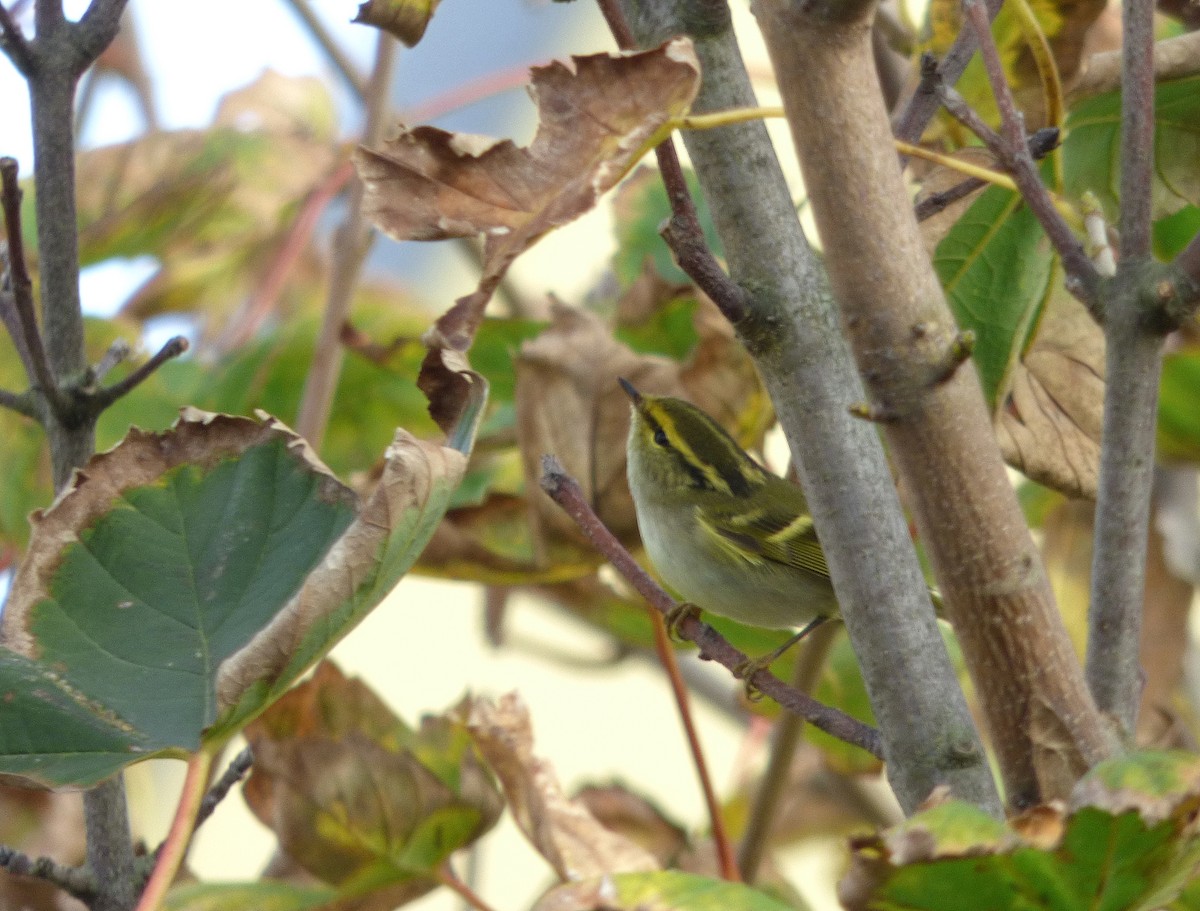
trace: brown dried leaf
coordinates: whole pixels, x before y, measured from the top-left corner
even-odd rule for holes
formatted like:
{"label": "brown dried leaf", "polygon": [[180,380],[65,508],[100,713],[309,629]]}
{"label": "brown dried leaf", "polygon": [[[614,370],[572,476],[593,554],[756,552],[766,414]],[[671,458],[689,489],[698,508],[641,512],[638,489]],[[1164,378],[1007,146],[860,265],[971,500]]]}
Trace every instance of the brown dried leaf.
{"label": "brown dried leaf", "polygon": [[583,539],[576,526],[539,487],[542,455],[555,454],[568,473],[577,479],[589,503],[612,532],[626,541],[636,535],[636,518],[625,478],[626,446],[630,417],[630,402],[617,383],[618,376],[626,378],[642,391],[654,394],[685,395],[677,364],[664,358],[638,355],[612,337],[611,330],[595,315],[556,304],[550,329],[524,344],[515,360],[517,433],[530,499],[530,520],[535,540],[543,549],[550,538]]}
{"label": "brown dried leaf", "polygon": [[[484,234],[484,268],[477,290],[461,299],[439,319],[426,338],[432,353],[443,348],[464,351],[469,347],[489,299],[513,260],[550,230],[570,222],[594,206],[599,197],[618,182],[646,150],[646,143],[669,119],[686,112],[699,86],[699,66],[688,39],[675,39],[656,49],[627,55],[598,55],[572,58],[571,65],[556,62],[533,70],[530,92],[538,106],[539,128],[531,145],[521,149],[509,140],[490,140],[425,126],[404,130],[378,150],[358,149],[354,160],[366,188],[365,212],[381,229],[396,239],[433,240]],[[440,382],[428,376],[443,367],[433,354],[422,369],[422,387]]]}
{"label": "brown dried leaf", "polygon": [[652,853],[662,868],[675,867],[681,854],[690,847],[686,830],[671,820],[657,807],[645,798],[631,791],[626,786],[614,783],[606,786],[588,786],[579,790],[575,797],[605,829],[620,833]]}
{"label": "brown dried leaf", "polygon": [[336,885],[367,880],[383,888],[392,905],[425,892],[437,884],[430,872],[451,852],[477,838],[495,823],[502,809],[501,799],[460,725],[445,718],[426,717],[419,732],[410,731],[361,681],[346,678],[328,661],[318,668],[312,679],[287,694],[245,730],[256,760],[244,790],[246,800],[260,820],[275,832],[286,855],[325,882]]}
{"label": "brown dried leaf", "polygon": [[433,517],[440,517],[450,494],[465,473],[467,457],[460,451],[418,439],[399,428],[386,452],[383,475],[373,494],[360,507],[358,516],[307,579],[303,587],[263,630],[218,669],[217,692],[221,707],[234,706],[245,691],[259,681],[290,681],[353,627],[357,616],[377,604],[396,583],[406,566],[393,550],[402,553],[417,536],[414,532]]}
{"label": "brown dried leaf", "polygon": [[387,31],[409,47],[415,46],[423,36],[430,20],[441,0],[368,0],[361,4],[353,22],[365,24]]}
{"label": "brown dried leaf", "polygon": [[517,694],[509,694],[496,703],[481,698],[469,698],[460,705],[457,714],[468,726],[477,746],[499,778],[514,818],[525,835],[565,882],[617,872],[654,871],[659,866],[650,854],[630,840],[607,829],[596,820],[580,802],[569,800],[563,792],[549,763],[534,756],[532,730],[527,710]]}
{"label": "brown dried leaf", "polygon": [[1080,303],[1060,288],[1054,293],[1032,346],[1014,370],[1012,386],[1007,402],[998,412],[996,423],[997,437],[1007,462],[1034,480],[1070,496],[1096,498],[1104,392],[1105,349],[1103,332]]}

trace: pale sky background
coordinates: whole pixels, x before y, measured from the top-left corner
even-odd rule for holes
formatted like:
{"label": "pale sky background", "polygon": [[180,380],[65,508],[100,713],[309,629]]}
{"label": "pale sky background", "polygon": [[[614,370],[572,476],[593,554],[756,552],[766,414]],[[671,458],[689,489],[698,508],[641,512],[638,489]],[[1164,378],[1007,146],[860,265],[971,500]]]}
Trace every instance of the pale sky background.
{"label": "pale sky background", "polygon": [[[598,673],[564,668],[513,649],[495,651],[483,641],[479,594],[468,586],[410,579],[333,653],[345,672],[362,676],[411,724],[425,711],[441,711],[467,692],[498,695],[516,688],[531,708],[539,755],[552,759],[566,787],[620,778],[697,832],[706,828],[705,813],[669,693],[657,667],[631,664]],[[212,0],[203,4],[132,0],[164,128],[198,127],[208,123],[222,94],[253,81],[268,67],[286,75],[315,74],[324,78],[347,114],[343,128],[352,136],[359,125],[340,83],[288,8],[277,0]],[[445,0],[418,48],[400,51],[395,96],[399,108],[415,105],[467,79],[507,66],[542,62],[554,56],[610,50],[613,45],[592,2],[551,3],[546,0]],[[533,292],[553,291],[569,301],[585,291],[600,274],[611,248],[608,214],[602,210],[551,236],[518,262],[514,277]],[[195,870],[205,879],[253,879],[271,852],[272,839],[234,792],[202,830],[191,857]],[[549,870],[519,835],[508,817],[482,843],[480,892],[498,909],[524,909],[551,881]],[[438,309],[473,287],[474,274],[443,249],[396,245],[384,238],[372,265],[401,269]],[[138,823],[152,845],[164,834],[183,766],[177,762],[138,766],[130,781]],[[446,128],[529,139],[533,128],[533,108],[518,90],[435,121]],[[593,657],[604,648],[600,639],[532,601],[519,601],[512,612],[513,628],[524,637],[550,642],[559,650]],[[745,769],[744,730],[697,704],[700,728],[717,789],[724,794]],[[28,108],[23,85],[10,65],[0,62],[0,153],[17,157],[28,174],[33,156],[27,128]],[[105,86],[80,140],[88,146],[130,139],[143,129],[136,107],[123,90]],[[147,262],[104,264],[84,275],[84,299],[92,312],[110,313],[154,266]],[[375,40],[373,30],[350,23],[358,4],[327,0],[313,4],[343,46],[366,71]],[[831,900],[831,873],[841,851],[834,844],[793,859],[797,881],[813,898]],[[408,907],[434,911],[460,906],[443,890]],[[68,11],[76,16],[84,3],[68,2]],[[754,30],[743,30],[750,45],[757,45]]]}

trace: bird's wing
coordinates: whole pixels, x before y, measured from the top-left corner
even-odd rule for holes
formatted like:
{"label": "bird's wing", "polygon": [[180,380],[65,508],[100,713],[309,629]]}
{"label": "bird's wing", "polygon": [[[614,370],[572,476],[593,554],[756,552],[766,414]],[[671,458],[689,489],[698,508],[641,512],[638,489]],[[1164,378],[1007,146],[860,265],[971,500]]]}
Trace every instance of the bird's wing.
{"label": "bird's wing", "polygon": [[696,517],[700,526],[724,551],[753,565],[780,564],[828,578],[829,573],[825,558],[816,536],[811,517],[777,512],[760,507],[740,512],[696,509]]}

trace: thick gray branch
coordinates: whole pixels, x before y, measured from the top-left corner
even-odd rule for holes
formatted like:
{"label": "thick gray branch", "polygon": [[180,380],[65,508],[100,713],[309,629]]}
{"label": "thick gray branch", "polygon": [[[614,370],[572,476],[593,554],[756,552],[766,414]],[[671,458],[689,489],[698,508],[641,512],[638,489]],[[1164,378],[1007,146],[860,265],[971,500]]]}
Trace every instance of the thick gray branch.
{"label": "thick gray branch", "polygon": [[[724,245],[731,277],[745,290],[751,314],[736,327],[759,366],[792,447],[829,562],[846,621],[883,734],[889,777],[902,805],[910,812],[937,784],[948,784],[957,796],[999,813],[999,803],[978,737],[946,655],[875,428],[850,416],[847,408],[863,396],[861,384],[841,332],[819,263],[802,234],[790,195],[764,125],[755,123],[686,134],[685,140]],[[642,45],[652,45],[675,33],[693,37],[705,80],[694,108],[698,113],[756,104],[724,2],[626,1],[622,4]]]}

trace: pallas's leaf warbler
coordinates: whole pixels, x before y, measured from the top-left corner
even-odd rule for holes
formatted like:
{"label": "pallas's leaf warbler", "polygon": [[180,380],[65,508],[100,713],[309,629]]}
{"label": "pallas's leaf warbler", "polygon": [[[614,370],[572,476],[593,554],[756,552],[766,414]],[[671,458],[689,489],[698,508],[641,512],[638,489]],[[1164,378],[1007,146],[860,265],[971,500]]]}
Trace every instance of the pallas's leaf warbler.
{"label": "pallas's leaf warbler", "polygon": [[[662,579],[682,597],[698,607],[750,625],[783,629],[806,625],[788,646],[821,622],[840,616],[826,563],[801,488],[763,469],[728,433],[700,409],[680,399],[642,394],[623,378],[620,383],[633,402],[632,421],[627,447],[627,472],[644,547]],[[768,664],[782,649],[766,658]]]}

